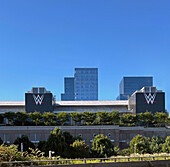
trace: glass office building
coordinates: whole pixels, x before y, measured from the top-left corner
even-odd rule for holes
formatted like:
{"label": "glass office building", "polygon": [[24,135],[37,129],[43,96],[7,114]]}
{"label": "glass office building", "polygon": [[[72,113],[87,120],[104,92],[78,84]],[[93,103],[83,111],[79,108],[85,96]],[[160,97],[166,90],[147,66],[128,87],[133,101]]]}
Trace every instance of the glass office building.
{"label": "glass office building", "polygon": [[139,90],[146,86],[153,86],[153,77],[123,77],[123,78],[120,83],[119,88],[119,97],[118,95],[117,100],[126,100],[128,99],[128,95],[132,95],[136,90]]}
{"label": "glass office building", "polygon": [[74,76],[75,80],[75,100],[98,100],[98,68],[75,68],[75,72]]}
{"label": "glass office building", "polygon": [[85,100],[83,101],[94,100],[98,100],[98,68],[75,68],[75,72],[74,77],[66,78],[64,78],[65,93],[63,94],[61,94],[61,101],[74,101],[72,100],[78,101]]}
{"label": "glass office building", "polygon": [[64,80],[64,87],[65,93],[63,94],[61,94],[61,101],[74,101],[74,77],[65,77]]}

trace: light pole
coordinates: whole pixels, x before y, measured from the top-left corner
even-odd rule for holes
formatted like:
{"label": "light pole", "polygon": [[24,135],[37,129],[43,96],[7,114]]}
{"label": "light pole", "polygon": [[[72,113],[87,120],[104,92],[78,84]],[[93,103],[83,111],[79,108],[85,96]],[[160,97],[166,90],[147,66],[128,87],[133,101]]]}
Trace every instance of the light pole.
{"label": "light pole", "polygon": [[23,152],[23,143],[21,143],[21,152]]}
{"label": "light pole", "polygon": [[137,144],[144,142],[142,141],[139,142],[135,144],[134,145],[134,150],[136,156],[136,148]]}
{"label": "light pole", "polygon": [[52,154],[56,153],[53,151],[49,151],[49,158],[51,159],[52,158]]}

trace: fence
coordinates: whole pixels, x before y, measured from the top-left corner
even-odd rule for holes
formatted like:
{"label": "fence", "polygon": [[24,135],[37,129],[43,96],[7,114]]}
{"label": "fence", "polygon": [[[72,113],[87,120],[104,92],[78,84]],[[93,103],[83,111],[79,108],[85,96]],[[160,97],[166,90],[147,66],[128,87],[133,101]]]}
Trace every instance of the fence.
{"label": "fence", "polygon": [[43,165],[53,165],[70,164],[80,164],[97,163],[108,163],[125,162],[142,161],[165,160],[170,159],[170,155],[165,155],[160,156],[133,156],[135,157],[129,156],[120,157],[106,158],[94,158],[76,159],[68,159],[50,160],[44,160],[26,161],[16,161],[4,162],[0,162],[0,166],[6,165],[11,166],[17,165],[18,166],[26,166]]}

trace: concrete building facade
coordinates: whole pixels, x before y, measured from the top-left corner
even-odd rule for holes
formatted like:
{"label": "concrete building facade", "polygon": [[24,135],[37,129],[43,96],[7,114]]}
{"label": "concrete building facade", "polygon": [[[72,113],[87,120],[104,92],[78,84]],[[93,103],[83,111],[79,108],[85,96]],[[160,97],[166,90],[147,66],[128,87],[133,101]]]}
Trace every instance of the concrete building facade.
{"label": "concrete building facade", "polygon": [[[104,136],[108,136],[108,137],[114,144],[114,146],[118,146],[122,149],[128,147],[130,142],[132,138],[139,134],[147,137],[158,136],[167,137],[165,136],[170,136],[170,129],[166,128],[154,128],[134,127],[123,127],[115,126],[109,125],[111,126],[59,126],[63,132],[66,131],[71,133],[71,135],[76,136],[81,136],[86,144],[91,145],[94,137],[99,134],[104,134]],[[34,144],[38,144],[38,142],[43,140],[47,140],[50,133],[50,132],[54,130],[55,126],[0,126],[0,136],[4,142],[6,142],[12,144],[15,140],[17,137],[21,137],[21,135],[27,135],[29,138]]]}

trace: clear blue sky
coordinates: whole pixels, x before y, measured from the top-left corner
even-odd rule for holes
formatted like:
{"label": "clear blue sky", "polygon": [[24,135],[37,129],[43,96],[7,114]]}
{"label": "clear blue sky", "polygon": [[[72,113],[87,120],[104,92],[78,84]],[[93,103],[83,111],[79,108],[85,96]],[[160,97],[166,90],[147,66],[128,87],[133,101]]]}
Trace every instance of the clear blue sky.
{"label": "clear blue sky", "polygon": [[64,77],[73,75],[75,67],[99,67],[99,100],[114,100],[119,93],[119,83],[123,76],[154,76],[154,84],[157,88],[166,92],[166,108],[170,111],[170,14],[170,0],[73,0],[1,0],[0,3],[0,100],[24,100],[24,93],[31,89],[32,86],[44,86],[54,94],[56,95],[56,99],[60,101],[60,95],[64,89]]}

